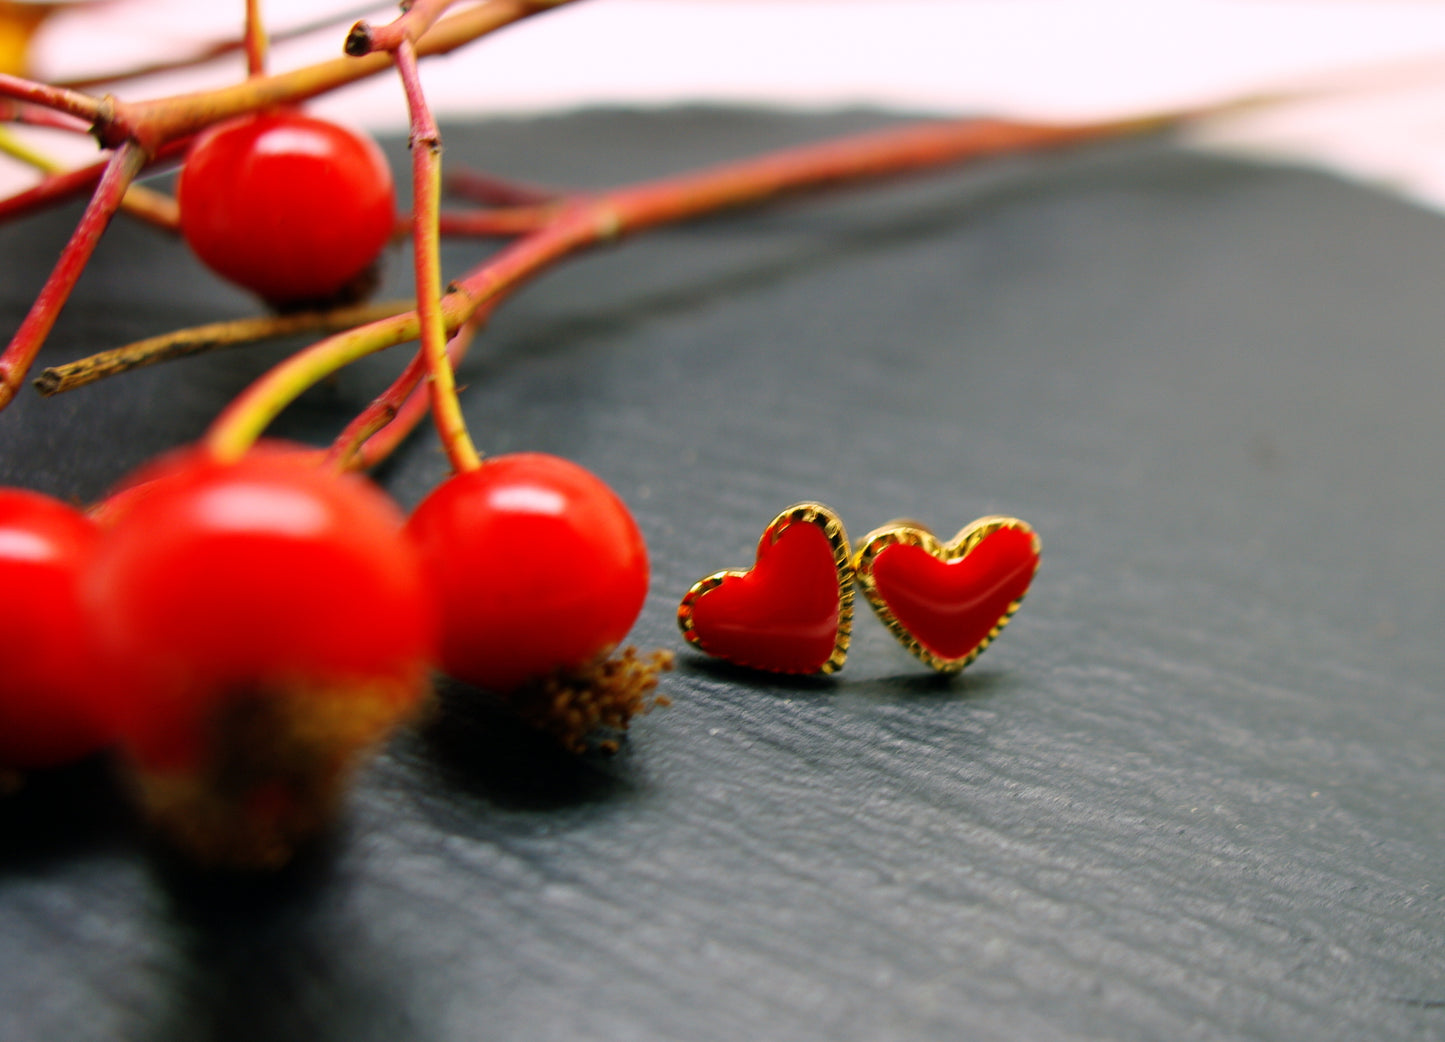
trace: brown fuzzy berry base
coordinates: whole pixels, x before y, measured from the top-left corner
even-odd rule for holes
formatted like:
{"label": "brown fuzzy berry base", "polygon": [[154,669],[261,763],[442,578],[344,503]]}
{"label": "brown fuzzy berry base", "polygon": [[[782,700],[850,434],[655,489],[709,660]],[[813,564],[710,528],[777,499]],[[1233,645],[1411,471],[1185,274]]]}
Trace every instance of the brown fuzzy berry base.
{"label": "brown fuzzy berry base", "polygon": [[389,684],[370,688],[297,688],[282,693],[244,694],[229,698],[211,720],[200,763],[190,770],[156,770],[132,763],[132,774],[143,811],[162,839],[200,867],[247,871],[277,869],[289,861],[297,848],[332,822],[358,767],[375,748],[426,701]]}
{"label": "brown fuzzy berry base", "polygon": [[568,751],[581,752],[594,747],[609,753],[618,749],[618,735],[627,730],[633,718],[672,703],[669,697],[656,691],[661,673],[672,670],[675,658],[670,651],[656,650],[643,657],[630,645],[612,656],[603,656],[582,669],[556,676],[513,693],[506,701],[527,724],[554,737]]}

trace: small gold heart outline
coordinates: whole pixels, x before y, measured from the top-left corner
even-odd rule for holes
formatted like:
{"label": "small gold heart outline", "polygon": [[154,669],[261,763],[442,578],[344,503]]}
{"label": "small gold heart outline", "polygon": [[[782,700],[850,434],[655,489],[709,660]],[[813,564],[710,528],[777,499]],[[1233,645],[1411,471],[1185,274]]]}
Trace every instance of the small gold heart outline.
{"label": "small gold heart outline", "polygon": [[1004,516],[987,516],[969,523],[947,543],[941,543],[928,527],[910,519],[894,520],[870,532],[859,541],[851,563],[856,582],[877,616],[907,650],[930,667],[941,672],[958,672],[972,663],[998,636],[1022,605],[1022,596],[1012,602],[982,641],[963,656],[951,658],[938,655],[925,646],[898,619],[878,592],[873,570],[875,558],[883,549],[896,544],[917,546],[930,556],[946,563],[963,558],[993,533],[1007,528],[1031,535],[1036,575],[1041,547],[1039,537],[1032,527],[1020,519]]}
{"label": "small gold heart outline", "polygon": [[[842,521],[832,509],[818,502],[805,501],[786,508],[770,522],[759,539],[759,548],[774,543],[784,528],[797,523],[811,524],[821,529],[828,541],[833,554],[839,594],[839,620],[832,654],[813,674],[832,674],[843,667],[851,641],[854,598],[854,579],[851,561],[851,547]],[[721,570],[699,580],[686,593],[677,609],[677,622],[684,638],[705,654],[712,656],[696,632],[693,623],[693,606],[700,597],[720,586],[729,578],[747,576],[754,568]]]}

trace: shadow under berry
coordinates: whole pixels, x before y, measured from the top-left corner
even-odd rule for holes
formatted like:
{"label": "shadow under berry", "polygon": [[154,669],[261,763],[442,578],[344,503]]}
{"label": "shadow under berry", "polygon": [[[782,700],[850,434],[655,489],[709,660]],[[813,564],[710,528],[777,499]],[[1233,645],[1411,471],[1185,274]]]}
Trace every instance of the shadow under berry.
{"label": "shadow under berry", "polygon": [[551,810],[607,801],[631,791],[625,742],[618,754],[598,750],[579,754],[562,747],[554,738],[527,725],[500,699],[465,684],[445,679],[438,682],[434,712],[400,752],[414,752],[438,775],[449,798],[474,799],[517,810]]}

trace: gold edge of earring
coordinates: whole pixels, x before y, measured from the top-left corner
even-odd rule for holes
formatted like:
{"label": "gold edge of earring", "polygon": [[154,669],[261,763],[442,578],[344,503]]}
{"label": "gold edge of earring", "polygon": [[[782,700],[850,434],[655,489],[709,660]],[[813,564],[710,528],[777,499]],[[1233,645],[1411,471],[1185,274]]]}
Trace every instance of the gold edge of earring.
{"label": "gold edge of earring", "polygon": [[1002,529],[1009,529],[1029,534],[1032,538],[1032,547],[1036,558],[1040,551],[1040,542],[1037,532],[1026,522],[1013,516],[991,515],[977,519],[965,526],[950,540],[940,547],[945,560],[956,560],[966,555],[987,537]]}
{"label": "gold edge of earring", "polygon": [[851,642],[854,597],[853,592],[854,577],[851,566],[851,549],[844,524],[836,512],[824,504],[814,501],[804,501],[784,510],[775,521],[775,525],[785,520],[817,525],[828,540],[833,553],[839,598],[839,615],[833,651],[827,660],[813,672],[826,675],[839,671],[844,665]]}
{"label": "gold edge of earring", "polygon": [[893,545],[914,545],[937,557],[938,543],[931,531],[925,527],[911,522],[894,520],[875,529],[862,539],[852,558],[854,580],[877,617],[907,651],[932,668],[939,669],[938,658],[923,645],[901,622],[879,594],[873,572],[873,563],[880,552]]}
{"label": "gold edge of earring", "polygon": [[691,645],[710,654],[701,639],[697,634],[693,622],[693,606],[699,597],[720,586],[729,576],[746,574],[734,569],[725,569],[711,574],[693,583],[682,599],[677,609],[676,618],[683,637]]}

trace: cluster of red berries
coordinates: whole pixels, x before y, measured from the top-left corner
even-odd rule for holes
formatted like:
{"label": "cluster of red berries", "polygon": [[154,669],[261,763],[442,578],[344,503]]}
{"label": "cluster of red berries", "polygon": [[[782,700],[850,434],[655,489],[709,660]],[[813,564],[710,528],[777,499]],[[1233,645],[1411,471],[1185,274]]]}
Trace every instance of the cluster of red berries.
{"label": "cluster of red berries", "polygon": [[[357,761],[424,703],[433,670],[510,699],[518,711],[575,750],[599,729],[623,727],[648,706],[666,655],[613,654],[639,614],[648,586],[648,560],[640,530],[620,498],[591,472],[554,456],[522,454],[489,459],[446,480],[407,517],[373,484],[318,464],[318,452],[264,442],[233,462],[204,446],[180,450],[142,469],[88,514],[33,492],[0,489],[0,630],[6,638],[0,681],[0,774],[57,766],[112,746],[120,750],[151,820],[202,861],[247,866],[276,864],[329,817]],[[396,228],[392,176],[376,144],[339,127],[287,110],[227,120],[196,137],[177,185],[182,231],[193,251],[214,270],[280,308],[313,306],[363,292],[376,258]]]}
{"label": "cluster of red berries", "polygon": [[133,767],[149,811],[175,839],[210,860],[262,864],[280,860],[331,811],[360,750],[373,745],[422,703],[432,668],[505,696],[595,668],[623,639],[641,609],[648,582],[647,550],[633,516],[607,484],[574,463],[538,453],[497,457],[445,481],[407,518],[366,479],[317,468],[314,453],[264,442],[236,463],[219,462],[202,449],[183,449],[143,469],[89,515],[31,491],[0,491],[0,624],[6,635],[6,668],[0,672],[0,766],[23,770],[58,765],[115,744]]}

